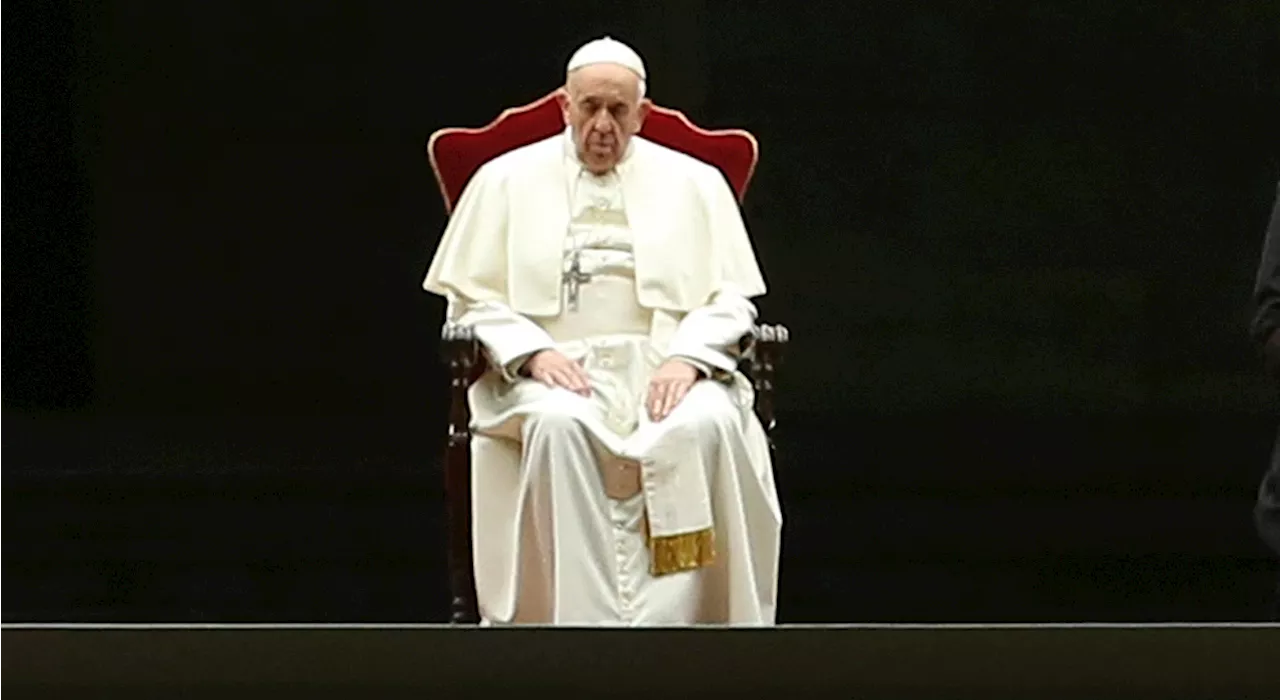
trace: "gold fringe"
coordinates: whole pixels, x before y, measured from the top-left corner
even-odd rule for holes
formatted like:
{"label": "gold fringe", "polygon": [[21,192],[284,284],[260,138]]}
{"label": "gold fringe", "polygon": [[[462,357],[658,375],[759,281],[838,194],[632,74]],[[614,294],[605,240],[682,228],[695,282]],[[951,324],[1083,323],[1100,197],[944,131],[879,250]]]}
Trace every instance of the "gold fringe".
{"label": "gold fringe", "polygon": [[658,537],[649,536],[649,546],[651,557],[651,573],[656,576],[695,569],[710,565],[715,561],[714,528],[708,528],[703,530],[677,535]]}

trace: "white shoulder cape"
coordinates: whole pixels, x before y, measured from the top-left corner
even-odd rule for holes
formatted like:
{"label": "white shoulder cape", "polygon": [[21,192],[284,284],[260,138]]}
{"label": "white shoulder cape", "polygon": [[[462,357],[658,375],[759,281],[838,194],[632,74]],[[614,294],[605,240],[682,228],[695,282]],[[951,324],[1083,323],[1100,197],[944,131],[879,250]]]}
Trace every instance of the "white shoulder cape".
{"label": "white shoulder cape", "polygon": [[[426,290],[445,297],[504,303],[518,313],[536,317],[557,316],[561,311],[562,248],[570,217],[569,184],[579,167],[566,149],[566,133],[500,155],[482,166],[464,189],[447,226],[423,285]],[[717,293],[725,292],[751,298],[765,294],[766,287],[732,190],[718,169],[689,156],[635,136],[628,155],[618,167],[628,221],[634,235],[638,301],[647,308],[685,313],[709,303]]]}

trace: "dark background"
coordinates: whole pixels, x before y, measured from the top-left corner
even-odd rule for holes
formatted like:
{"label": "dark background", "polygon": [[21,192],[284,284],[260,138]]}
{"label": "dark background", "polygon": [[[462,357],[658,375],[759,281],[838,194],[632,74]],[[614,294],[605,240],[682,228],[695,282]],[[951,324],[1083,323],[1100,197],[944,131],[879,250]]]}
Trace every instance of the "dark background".
{"label": "dark background", "polygon": [[651,96],[708,127],[747,127],[761,140],[763,157],[745,210],[772,293],[760,303],[763,320],[789,324],[794,337],[780,395],[779,478],[786,518],[780,621],[1254,620],[1268,614],[1276,567],[1253,533],[1249,512],[1275,431],[1274,404],[1246,335],[1251,282],[1280,171],[1280,2],[781,3],[716,0],[508,3],[98,1],[9,4],[4,39],[4,620],[442,621],[447,614],[440,483],[444,376],[435,354],[443,304],[419,290],[445,217],[421,148],[434,128],[477,124],[555,88],[573,48],[606,32],[635,45],[649,63]]}

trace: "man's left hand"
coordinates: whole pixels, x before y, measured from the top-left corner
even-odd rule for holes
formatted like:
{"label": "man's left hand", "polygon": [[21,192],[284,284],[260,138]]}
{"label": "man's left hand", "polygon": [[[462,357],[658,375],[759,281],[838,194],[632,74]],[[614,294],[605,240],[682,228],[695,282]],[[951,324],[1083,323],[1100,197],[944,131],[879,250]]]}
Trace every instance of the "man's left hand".
{"label": "man's left hand", "polygon": [[700,375],[699,370],[689,363],[679,359],[671,358],[658,368],[650,380],[646,402],[650,419],[655,422],[663,420],[672,412],[698,379]]}

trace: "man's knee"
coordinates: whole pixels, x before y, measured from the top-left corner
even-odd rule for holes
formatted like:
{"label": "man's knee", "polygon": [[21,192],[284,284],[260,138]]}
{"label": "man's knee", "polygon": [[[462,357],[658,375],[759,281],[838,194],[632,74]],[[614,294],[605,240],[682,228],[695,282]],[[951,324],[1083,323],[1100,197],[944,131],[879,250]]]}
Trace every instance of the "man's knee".
{"label": "man's knee", "polygon": [[733,402],[726,387],[717,383],[702,380],[694,386],[677,407],[663,422],[667,431],[686,439],[719,441],[727,431],[732,431],[740,418],[740,411]]}
{"label": "man's knee", "polygon": [[531,413],[526,418],[523,428],[524,442],[540,439],[547,439],[555,441],[579,439],[585,437],[586,429],[573,412],[555,405],[551,405]]}

